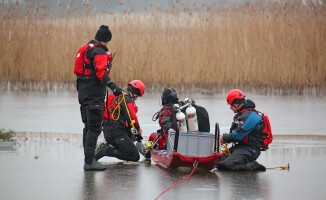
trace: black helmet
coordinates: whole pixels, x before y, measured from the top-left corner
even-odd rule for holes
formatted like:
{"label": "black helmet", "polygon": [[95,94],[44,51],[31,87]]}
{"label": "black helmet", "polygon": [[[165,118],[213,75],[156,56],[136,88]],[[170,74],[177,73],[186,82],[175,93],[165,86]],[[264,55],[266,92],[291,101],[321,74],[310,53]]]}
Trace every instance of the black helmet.
{"label": "black helmet", "polygon": [[177,91],[176,93],[175,89],[171,88],[165,88],[162,95],[161,100],[162,98],[162,105],[173,104],[178,103]]}

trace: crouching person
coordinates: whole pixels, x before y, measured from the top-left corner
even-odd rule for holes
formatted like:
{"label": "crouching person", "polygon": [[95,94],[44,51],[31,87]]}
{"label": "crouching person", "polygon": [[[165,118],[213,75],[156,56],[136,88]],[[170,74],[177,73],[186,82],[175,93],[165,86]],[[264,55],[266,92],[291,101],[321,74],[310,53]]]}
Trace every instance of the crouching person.
{"label": "crouching person", "polygon": [[126,95],[115,96],[112,94],[108,95],[106,106],[106,110],[104,112],[104,116],[103,131],[105,139],[108,142],[105,144],[100,146],[100,148],[96,150],[95,155],[95,159],[99,160],[101,157],[108,156],[115,157],[122,160],[128,161],[132,161],[137,162],[140,158],[139,153],[133,141],[133,136],[131,132],[131,128],[135,128],[137,133],[141,136],[142,130],[139,125],[138,119],[136,114],[138,109],[134,102],[137,98],[142,96],[145,91],[145,86],[142,81],[137,80],[133,80],[128,84],[127,93]]}
{"label": "crouching person", "polygon": [[261,171],[265,171],[266,169],[263,165],[259,164],[256,160],[260,155],[260,151],[263,145],[263,136],[262,131],[265,126],[264,121],[260,115],[254,110],[255,106],[254,102],[245,99],[245,95],[242,91],[237,89],[233,89],[228,93],[227,98],[227,104],[230,105],[230,109],[235,113],[234,120],[230,129],[230,133],[224,134],[220,138],[221,143],[232,143],[236,144],[229,149],[229,155],[223,154],[221,161],[217,168],[220,170],[238,171],[251,170]]}
{"label": "crouching person", "polygon": [[[174,104],[178,104],[178,100],[177,93],[174,88],[165,88],[161,97],[162,105],[163,107],[159,110],[161,111],[156,112],[153,117],[153,121],[159,120],[160,129],[155,133],[151,133],[151,134],[147,143],[146,142],[146,150],[144,145],[139,145],[138,149],[141,154],[147,159],[151,159],[151,154],[149,150],[153,148],[157,150],[166,150],[166,143],[168,131],[171,129],[175,130],[175,125],[173,125],[173,116],[175,116],[174,110],[173,107]],[[147,144],[150,143],[149,147]],[[176,125],[176,120],[175,123]]]}
{"label": "crouching person", "polygon": [[173,123],[173,115],[175,115],[175,110],[173,109],[173,105],[178,103],[179,98],[178,100],[177,92],[172,88],[165,88],[161,97],[162,106],[163,106],[161,110],[157,112],[154,116],[155,120],[155,122],[158,118],[159,120],[160,129],[156,132],[158,133],[152,133],[149,138],[149,141],[155,142],[156,140],[157,148],[157,149],[164,150],[166,150],[166,142],[169,129],[171,129],[175,130],[175,126]]}

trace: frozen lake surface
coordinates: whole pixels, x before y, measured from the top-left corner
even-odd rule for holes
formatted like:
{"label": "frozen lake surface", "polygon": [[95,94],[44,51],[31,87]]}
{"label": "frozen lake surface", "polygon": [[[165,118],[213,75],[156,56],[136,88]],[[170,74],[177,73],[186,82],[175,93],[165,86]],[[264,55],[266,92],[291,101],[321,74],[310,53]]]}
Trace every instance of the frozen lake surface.
{"label": "frozen lake surface", "polygon": [[[181,168],[170,171],[159,167],[154,163],[140,162],[136,163],[122,162],[114,158],[104,158],[100,161],[108,166],[107,171],[97,172],[83,172],[83,151],[81,139],[82,124],[80,118],[78,101],[75,94],[4,93],[0,94],[0,128],[11,129],[18,131],[16,151],[0,151],[0,199],[20,200],[25,199],[65,199],[69,200],[92,199],[125,199],[146,200],[154,199],[167,188],[176,182],[189,175],[192,169],[188,168]],[[159,199],[270,199],[325,199],[326,193],[326,173],[325,169],[326,161],[326,127],[324,123],[326,116],[326,99],[320,99],[300,97],[279,97],[251,96],[247,93],[247,97],[255,101],[257,109],[267,114],[270,118],[274,135],[274,141],[268,151],[262,153],[257,161],[268,167],[286,166],[290,162],[290,170],[270,169],[265,172],[228,172],[196,170],[190,178],[174,187],[163,195]],[[214,122],[218,122],[222,128],[222,133],[227,131],[234,115],[226,104],[224,97],[209,97],[197,98],[186,96],[194,99],[198,105],[206,107],[209,113],[213,133]],[[153,114],[160,109],[158,102],[159,97],[146,97],[137,99],[139,110],[138,116],[145,136],[158,129],[158,123],[151,120]]]}
{"label": "frozen lake surface", "polygon": [[[83,172],[83,150],[80,135],[66,134],[20,133],[18,138],[16,151],[0,151],[0,199],[21,200],[49,199],[78,200],[82,199],[93,200],[111,199],[118,200],[130,199],[135,200],[152,200],[171,185],[188,176],[192,170],[191,168],[180,168],[172,171],[160,168],[155,163],[141,162],[136,163],[128,162],[122,162],[114,158],[103,158],[99,161],[108,166],[107,170],[99,172]],[[269,169],[265,172],[222,172],[217,170],[207,171],[197,169],[191,177],[172,188],[159,198],[169,200],[198,199],[212,200],[219,199],[269,199],[273,200],[284,199],[291,199],[302,200],[311,199],[320,200],[325,199],[326,193],[326,173],[325,169],[326,161],[326,140],[324,136],[314,137],[287,136],[283,137],[276,137],[268,152],[263,152],[257,161],[268,167],[277,167],[281,165],[285,166],[290,162],[290,170]],[[57,140],[56,137],[62,137],[66,139]]]}
{"label": "frozen lake surface", "polygon": [[[78,100],[76,94],[58,93],[50,93],[46,94],[40,93],[19,93],[13,92],[11,93],[4,93],[0,94],[0,128],[11,129],[17,131],[69,133],[82,133],[83,126],[80,115]],[[326,135],[326,127],[324,123],[326,119],[326,98],[288,97],[274,96],[270,97],[264,96],[252,96],[247,93],[247,97],[255,102],[257,110],[262,112],[269,116],[272,126],[273,134],[278,135]],[[215,121],[219,123],[223,133],[228,131],[233,118],[233,113],[226,104],[225,97],[216,97],[206,96],[199,98],[188,96],[181,96],[180,99],[187,97],[192,98],[196,101],[196,104],[205,107],[208,111],[210,118],[210,123],[213,131]],[[152,131],[156,131],[159,127],[157,122],[152,121],[153,114],[162,108],[159,104],[159,95],[156,97],[151,96],[146,98],[146,94],[143,98],[138,98],[136,103],[139,108],[138,113],[139,121],[145,136],[149,136]]]}

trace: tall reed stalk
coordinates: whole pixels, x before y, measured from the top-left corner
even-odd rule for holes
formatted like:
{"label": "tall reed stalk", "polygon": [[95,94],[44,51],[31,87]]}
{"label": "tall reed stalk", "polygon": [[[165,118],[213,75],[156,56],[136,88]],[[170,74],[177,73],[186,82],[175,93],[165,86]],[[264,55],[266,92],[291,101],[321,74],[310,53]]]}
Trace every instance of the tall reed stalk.
{"label": "tall reed stalk", "polygon": [[202,90],[218,92],[225,88],[247,88],[264,89],[268,88],[283,89],[293,88],[299,91],[306,87],[319,88],[321,92],[326,86],[326,8],[316,3],[305,5],[299,2],[284,1],[280,3],[275,2],[238,4],[220,9],[215,9],[207,5],[205,10],[190,9],[186,7],[181,10],[162,11],[158,10],[139,13],[133,13],[126,11],[122,13],[96,13],[89,11],[84,14],[77,10],[73,9],[47,15],[44,11],[44,6],[32,11],[28,7],[25,15],[18,14],[19,4],[5,11],[2,7],[0,22],[1,31],[0,36],[0,75],[1,81],[15,83],[46,82],[72,83],[76,80],[73,72],[75,55],[78,49],[94,37],[97,30],[101,24],[108,24],[114,36],[108,46],[111,52],[116,52],[116,56],[111,73],[112,79],[122,86],[134,79],[140,79],[146,84],[147,88],[159,88],[165,86],[183,88],[201,88]]}

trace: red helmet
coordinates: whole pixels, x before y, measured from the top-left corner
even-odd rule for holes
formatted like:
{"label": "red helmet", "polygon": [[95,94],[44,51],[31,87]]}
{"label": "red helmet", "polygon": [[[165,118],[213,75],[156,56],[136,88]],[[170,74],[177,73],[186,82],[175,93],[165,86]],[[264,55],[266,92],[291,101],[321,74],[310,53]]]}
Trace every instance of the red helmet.
{"label": "red helmet", "polygon": [[228,105],[232,105],[234,101],[234,100],[238,99],[239,100],[244,100],[245,96],[246,96],[245,93],[244,94],[241,90],[237,89],[233,89],[230,91],[229,92],[226,98],[227,102]]}
{"label": "red helmet", "polygon": [[139,90],[133,91],[131,92],[139,96],[143,96],[143,95],[145,91],[145,86],[143,82],[139,80],[135,80],[131,81],[128,85],[128,86],[132,86],[134,88]]}

